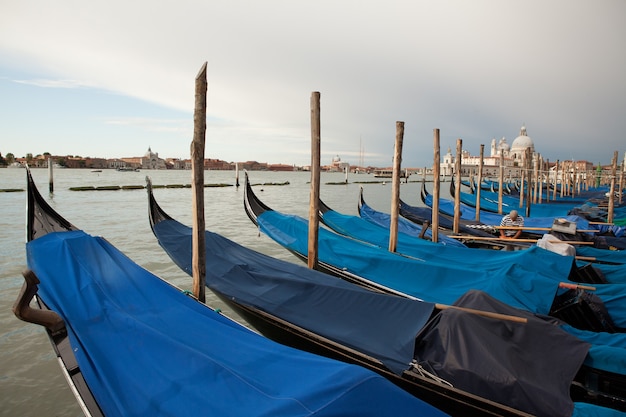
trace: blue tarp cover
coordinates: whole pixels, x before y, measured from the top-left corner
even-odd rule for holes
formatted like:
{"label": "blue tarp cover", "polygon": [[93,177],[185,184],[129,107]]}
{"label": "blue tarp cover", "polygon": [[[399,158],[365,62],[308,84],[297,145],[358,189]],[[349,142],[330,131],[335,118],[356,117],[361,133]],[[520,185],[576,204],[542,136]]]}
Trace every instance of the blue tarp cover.
{"label": "blue tarp cover", "polygon": [[[464,255],[462,259],[449,258],[443,262],[437,261],[431,262],[430,256],[422,258],[410,258],[389,252],[379,247],[344,237],[320,227],[319,233],[318,252],[318,260],[330,264],[393,289],[427,301],[451,304],[471,288],[481,290],[507,304],[537,313],[548,314],[558,287],[559,279],[550,279],[536,273],[530,273],[514,264],[498,265],[492,269],[483,264],[481,268],[469,268],[463,263],[468,257],[479,264],[480,251],[471,251],[472,256]],[[302,254],[308,254],[307,240],[308,222],[300,217],[267,210],[259,216],[257,220],[261,230],[284,247]]]}
{"label": "blue tarp cover", "polygon": [[[413,356],[416,335],[430,318],[435,305],[390,295],[376,293],[300,265],[276,259],[243,247],[232,241],[212,232],[206,231],[207,264],[206,283],[209,288],[243,304],[256,307],[299,326],[358,350],[378,359],[393,371],[399,374],[408,368]],[[173,220],[164,220],[155,225],[154,232],[162,246],[179,267],[191,275],[192,271],[191,242],[191,228]]]}
{"label": "blue tarp cover", "polygon": [[281,346],[250,331],[202,305],[137,265],[102,238],[92,237],[81,231],[50,233],[27,244],[28,265],[40,279],[39,294],[46,304],[65,320],[72,347],[87,382],[106,416],[268,416],[357,416],[442,415],[442,413],[399,389],[383,378],[367,370]]}
{"label": "blue tarp cover", "polygon": [[[503,206],[503,213],[506,214],[515,208],[524,218],[524,225],[527,227],[544,227],[551,228],[555,218],[563,219],[577,224],[577,229],[586,230],[590,228],[589,223],[586,219],[576,215],[568,215],[568,209],[563,209],[562,205],[554,208],[550,205],[546,204],[531,205],[531,216],[527,217],[524,210],[515,205]],[[499,226],[503,216],[495,212],[484,211],[481,201],[480,222],[488,225]],[[468,220],[472,221],[476,219],[476,207],[468,204],[464,200],[460,205],[460,215],[462,219]],[[440,198],[439,203],[439,211],[450,216],[454,216],[454,201],[447,199]],[[428,194],[425,199],[428,206],[432,208],[432,195]],[[536,234],[540,231],[532,231]]]}

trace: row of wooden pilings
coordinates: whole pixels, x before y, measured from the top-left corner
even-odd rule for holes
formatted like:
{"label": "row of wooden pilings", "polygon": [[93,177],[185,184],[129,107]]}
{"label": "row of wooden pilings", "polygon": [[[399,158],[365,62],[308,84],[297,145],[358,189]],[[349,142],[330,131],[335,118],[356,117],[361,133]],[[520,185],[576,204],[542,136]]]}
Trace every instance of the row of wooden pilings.
{"label": "row of wooden pilings", "polygon": [[[193,293],[199,301],[205,302],[206,260],[204,235],[205,231],[204,210],[204,169],[203,165],[205,145],[206,125],[206,94],[207,90],[206,69],[206,61],[195,79],[194,135],[191,147],[192,171],[192,202],[194,214],[192,237],[193,252],[192,259],[193,283]],[[320,92],[312,92],[311,99],[311,188],[310,194],[308,250],[308,267],[316,270],[318,263],[319,202],[320,188],[320,148],[321,140],[320,117]],[[393,165],[392,191],[389,251],[396,252],[399,212],[399,199],[404,122],[398,121],[396,125],[396,132]],[[440,163],[440,129],[434,129],[433,193],[432,216],[432,240],[437,243],[439,227]],[[461,165],[462,140],[458,139],[455,169],[455,185],[454,232],[458,233],[460,214]],[[608,210],[609,214],[608,222],[612,222],[617,164],[617,151],[613,158]],[[478,167],[476,220],[479,220],[484,144],[480,146],[480,163]],[[503,155],[501,153],[501,163],[499,179],[499,210],[502,214],[502,198],[504,175]],[[521,197],[520,204],[531,201],[531,187],[526,187],[525,197]],[[522,173],[530,173],[530,165],[526,165]],[[530,155],[528,152],[525,159],[526,164],[530,163]],[[533,183],[528,175],[527,184]],[[623,178],[619,185],[621,192]],[[536,170],[534,178],[539,178]],[[535,189],[535,196],[539,193]]]}

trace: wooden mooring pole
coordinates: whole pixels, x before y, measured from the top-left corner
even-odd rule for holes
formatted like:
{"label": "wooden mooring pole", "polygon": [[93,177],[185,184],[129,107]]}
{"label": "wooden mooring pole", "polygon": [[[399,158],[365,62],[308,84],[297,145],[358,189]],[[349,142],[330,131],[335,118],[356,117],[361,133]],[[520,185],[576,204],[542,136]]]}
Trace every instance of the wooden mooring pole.
{"label": "wooden mooring pole", "polygon": [[499,174],[498,181],[499,185],[498,194],[498,213],[501,214],[503,213],[503,186],[504,178],[503,180],[504,174],[504,156],[502,148],[500,151],[499,166]]}
{"label": "wooden mooring pole", "polygon": [[615,200],[615,191],[616,177],[617,165],[618,151],[614,151],[613,160],[612,158],[611,177],[610,182],[609,197],[608,206],[607,223],[613,223]]}
{"label": "wooden mooring pole", "polygon": [[201,68],[195,80],[194,134],[191,146],[192,174],[192,202],[193,216],[192,239],[192,270],[193,284],[192,291],[195,297],[201,302],[205,303],[206,262],[205,239],[204,194],[204,162],[206,127],[207,62]]}
{"label": "wooden mooring pole", "polygon": [[432,225],[432,231],[431,233],[433,242],[438,242],[439,216],[440,179],[440,133],[439,129],[434,129],[434,138],[433,136],[434,147],[433,182],[432,219],[431,223]]}
{"label": "wooden mooring pole", "polygon": [[400,182],[402,155],[404,128],[404,122],[400,121],[396,121],[396,133],[393,164],[392,179],[392,193],[391,200],[390,223],[390,230],[388,251],[395,252],[397,247],[398,234],[399,206]]}
{"label": "wooden mooring pole", "polygon": [[458,138],[456,144],[455,173],[455,177],[454,179],[455,183],[454,206],[453,227],[453,231],[456,235],[459,233],[460,213],[460,195],[461,179],[461,175],[462,143],[462,139]]}
{"label": "wooden mooring pole", "polygon": [[54,192],[54,188],[53,171],[53,162],[52,158],[49,157],[48,159],[48,163],[49,183],[49,192],[52,193]]}
{"label": "wooden mooring pole", "polygon": [[320,179],[320,164],[321,130],[320,116],[321,112],[320,107],[320,92],[313,92],[311,96],[311,185],[308,232],[308,267],[311,269],[317,269],[318,263],[318,251],[319,219],[318,213],[319,209]]}
{"label": "wooden mooring pole", "polygon": [[484,154],[484,144],[480,144],[480,158],[478,172],[478,177],[476,191],[476,214],[475,219],[478,223],[480,220],[480,207],[481,191],[482,187],[481,187],[483,176]]}

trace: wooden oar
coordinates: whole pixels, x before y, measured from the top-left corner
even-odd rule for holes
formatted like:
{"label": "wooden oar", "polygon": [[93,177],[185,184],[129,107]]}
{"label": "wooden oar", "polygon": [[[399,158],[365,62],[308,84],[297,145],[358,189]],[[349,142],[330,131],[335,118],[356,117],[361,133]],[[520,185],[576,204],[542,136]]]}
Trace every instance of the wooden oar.
{"label": "wooden oar", "polygon": [[486,317],[495,319],[506,320],[521,323],[527,323],[528,320],[526,318],[515,316],[479,310],[474,309],[442,304],[436,303],[435,308],[442,310],[451,309],[455,309],[470,313],[475,314]]}
{"label": "wooden oar", "polygon": [[558,283],[560,288],[573,289],[581,289],[585,290],[594,291],[596,290],[596,287],[583,285],[565,282]]}
{"label": "wooden oar", "polygon": [[577,260],[588,261],[592,262],[597,261],[597,258],[595,257],[577,256],[575,256],[576,261]]}
{"label": "wooden oar", "polygon": [[[513,243],[517,242],[524,243],[536,243],[539,239],[523,239],[525,238],[518,239],[490,237],[482,237],[458,235],[449,235],[448,237],[456,239],[479,240],[508,242]],[[550,243],[561,244],[584,245],[593,245],[595,242],[573,241],[550,241]]]}
{"label": "wooden oar", "polygon": [[[516,230],[525,230],[546,231],[551,231],[552,229],[553,228],[543,227],[534,227],[514,226],[490,226],[495,229]],[[600,231],[596,229],[592,230],[577,230],[577,232],[594,233],[596,233]]]}

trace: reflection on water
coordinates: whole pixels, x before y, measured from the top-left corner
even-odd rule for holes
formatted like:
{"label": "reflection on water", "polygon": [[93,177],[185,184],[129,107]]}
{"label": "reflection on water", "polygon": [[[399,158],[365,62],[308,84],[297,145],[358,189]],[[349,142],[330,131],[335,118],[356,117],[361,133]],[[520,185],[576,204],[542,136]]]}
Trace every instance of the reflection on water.
{"label": "reflection on water", "polygon": [[[40,327],[19,321],[10,310],[23,282],[21,273],[25,268],[25,220],[26,192],[0,193],[0,397],[2,401],[0,416],[78,416],[82,414],[61,373],[44,331]],[[145,175],[151,176],[154,185],[191,184],[191,171],[157,171],[121,172],[106,169],[97,174],[88,170],[60,169],[54,171],[54,195],[48,192],[48,169],[33,169],[33,177],[42,194],[53,208],[76,226],[91,234],[104,237],[138,264],[181,289],[191,290],[191,278],[176,267],[157,243],[150,229],[147,213],[147,198],[145,190],[91,191],[70,191],[70,187],[125,185],[145,185]],[[257,231],[243,210],[243,187],[234,187],[235,171],[205,171],[205,184],[229,184],[233,186],[205,188],[206,227],[245,246],[277,258],[299,262],[294,256]],[[349,183],[336,185],[346,179],[343,173],[322,173],[320,194],[324,202],[341,213],[357,215],[357,200],[360,187],[364,187],[364,195],[369,205],[381,211],[390,212],[391,181],[383,185],[371,175],[353,175],[348,178]],[[306,172],[250,172],[251,183],[256,184],[255,191],[266,204],[276,210],[308,218],[310,174]],[[154,193],[162,208],[176,219],[188,225],[192,225],[191,188],[155,188]],[[25,188],[26,172],[20,169],[0,169],[0,189]],[[419,205],[419,178],[401,186],[401,198],[410,204]],[[207,290],[207,304],[223,311],[229,318],[240,319]],[[288,181],[289,185],[261,185],[268,183],[282,183]],[[243,186],[243,173],[239,182]]]}

